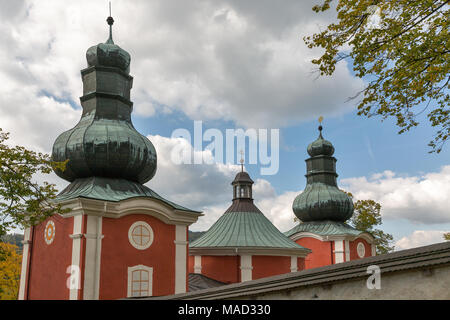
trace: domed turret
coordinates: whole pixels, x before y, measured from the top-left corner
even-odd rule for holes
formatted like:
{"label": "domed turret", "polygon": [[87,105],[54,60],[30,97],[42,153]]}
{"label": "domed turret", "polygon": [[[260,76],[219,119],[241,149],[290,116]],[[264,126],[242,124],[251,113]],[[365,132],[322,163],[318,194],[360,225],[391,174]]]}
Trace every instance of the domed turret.
{"label": "domed turret", "polygon": [[57,138],[53,147],[52,158],[55,162],[69,160],[64,171],[57,170],[56,174],[69,182],[88,177],[100,177],[124,179],[142,184],[150,180],[156,172],[157,162],[156,150],[153,145],[148,139],[137,132],[131,121],[131,115],[133,104],[130,100],[130,95],[133,79],[129,74],[130,55],[112,42],[112,28],[113,20],[111,16],[107,19],[110,29],[110,36],[107,42],[90,48],[87,53],[88,68],[81,71],[83,83],[83,95],[80,99],[83,111],[80,121],[74,128],[63,133]]}
{"label": "domed turret", "polygon": [[313,142],[308,145],[307,150],[308,154],[312,157],[320,155],[324,155],[331,156],[334,154],[334,149],[333,145],[322,137],[322,127],[320,124],[319,129],[320,134],[318,138]]}
{"label": "domed turret", "polygon": [[94,66],[114,67],[119,69],[128,74],[130,65],[131,58],[128,52],[124,50],[114,43],[112,37],[112,26],[115,20],[111,17],[108,17],[107,21],[110,27],[110,34],[108,39],[105,43],[101,43],[97,45],[91,47],[87,50],[86,55],[87,62],[89,67]]}
{"label": "domed turret", "polygon": [[319,126],[319,138],[309,145],[307,150],[311,158],[306,160],[307,166],[307,185],[304,191],[295,198],[293,205],[293,210],[296,216],[303,222],[327,220],[339,222],[343,222],[349,219],[353,213],[353,203],[350,197],[344,192],[338,189],[336,180],[337,176],[336,169],[336,158],[332,157],[334,150],[333,144],[322,137],[322,126]]}

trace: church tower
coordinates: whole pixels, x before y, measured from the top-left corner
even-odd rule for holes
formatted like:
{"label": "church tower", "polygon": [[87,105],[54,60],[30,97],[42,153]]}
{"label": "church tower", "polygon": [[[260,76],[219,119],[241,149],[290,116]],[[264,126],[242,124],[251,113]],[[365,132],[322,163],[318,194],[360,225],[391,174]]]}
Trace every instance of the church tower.
{"label": "church tower", "polygon": [[189,245],[189,273],[209,278],[224,283],[232,283],[248,281],[270,276],[303,270],[305,258],[311,251],[292,241],[277,229],[254,204],[252,196],[252,188],[253,182],[248,173],[242,170],[236,176],[232,183],[233,191],[233,198],[231,206],[224,213],[211,227],[208,231]]}
{"label": "church tower", "polygon": [[52,157],[56,161],[68,160],[65,171],[55,171],[58,176],[71,183],[55,199],[69,212],[62,215],[54,215],[39,225],[26,229],[25,235],[19,299],[113,299],[140,296],[158,296],[187,292],[188,226],[197,221],[201,213],[183,207],[165,199],[144,185],[155,175],[157,167],[157,155],[153,144],[135,129],[131,120],[133,104],[129,97],[134,78],[129,74],[131,58],[127,52],[114,43],[112,36],[113,17],[108,17],[109,37],[105,43],[101,43],[88,49],[86,55],[88,67],[82,70],[83,95],[80,99],[83,110],[80,120],[75,127],[61,134],[54,143]]}
{"label": "church tower", "polygon": [[322,137],[322,125],[319,125],[319,137],[307,147],[307,151],[310,156],[306,161],[307,167],[307,184],[304,191],[295,198],[293,205],[293,212],[301,222],[284,234],[299,244],[309,248],[313,251],[306,259],[306,269],[313,268],[375,255],[374,239],[370,234],[357,230],[345,223],[353,214],[353,203],[351,198],[337,186],[336,159],[333,155],[335,150],[333,145]]}

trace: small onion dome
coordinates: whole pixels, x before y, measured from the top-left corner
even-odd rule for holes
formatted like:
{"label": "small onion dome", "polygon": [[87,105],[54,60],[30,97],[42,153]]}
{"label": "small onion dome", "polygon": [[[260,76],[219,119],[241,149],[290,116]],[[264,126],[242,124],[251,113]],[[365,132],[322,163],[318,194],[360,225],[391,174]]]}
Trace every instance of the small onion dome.
{"label": "small onion dome", "polygon": [[129,72],[131,58],[129,53],[121,48],[113,42],[112,37],[112,25],[114,21],[112,17],[108,17],[107,21],[110,27],[110,35],[106,43],[101,43],[97,45],[91,47],[87,50],[86,55],[87,62],[89,67],[94,66],[114,67],[118,68],[124,72],[128,74]]}
{"label": "small onion dome", "polygon": [[307,150],[308,154],[312,157],[313,157],[321,155],[332,156],[334,153],[334,148],[331,142],[330,142],[326,140],[322,137],[322,126],[319,126],[319,130],[320,132],[319,136],[315,141],[308,145]]}
{"label": "small onion dome", "polygon": [[293,203],[293,210],[296,216],[303,222],[324,220],[339,221],[343,222],[349,219],[353,213],[353,203],[350,197],[344,192],[333,186],[322,183],[312,183],[307,185],[304,191],[296,197]]}
{"label": "small onion dome", "polygon": [[238,173],[232,183],[233,184],[244,182],[250,183],[253,184],[254,182],[250,177],[248,173],[243,171],[242,171]]}

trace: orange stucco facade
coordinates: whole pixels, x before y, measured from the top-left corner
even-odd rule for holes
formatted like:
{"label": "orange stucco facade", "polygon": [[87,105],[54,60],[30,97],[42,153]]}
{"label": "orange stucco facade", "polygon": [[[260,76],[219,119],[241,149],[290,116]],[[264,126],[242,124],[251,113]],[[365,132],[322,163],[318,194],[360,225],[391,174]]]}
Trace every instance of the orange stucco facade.
{"label": "orange stucco facade", "polygon": [[[31,300],[51,299],[52,300],[63,300],[69,298],[69,290],[66,284],[69,274],[65,272],[71,264],[72,240],[69,236],[72,232],[73,226],[73,218],[62,218],[59,214],[49,218],[38,225],[32,227],[30,232],[31,248],[28,260],[27,284],[25,290],[25,298]],[[55,228],[55,236],[50,246],[45,242],[44,233],[48,221],[53,221]]]}

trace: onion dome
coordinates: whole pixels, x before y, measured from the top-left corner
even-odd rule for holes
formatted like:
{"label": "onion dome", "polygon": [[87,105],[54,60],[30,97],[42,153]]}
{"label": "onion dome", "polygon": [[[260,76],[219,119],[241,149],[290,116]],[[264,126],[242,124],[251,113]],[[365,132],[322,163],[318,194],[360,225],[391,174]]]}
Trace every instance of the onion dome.
{"label": "onion dome", "polygon": [[332,157],[334,150],[333,145],[322,137],[322,125],[319,128],[320,133],[318,139],[308,146],[308,153],[312,157],[306,160],[307,166],[307,184],[305,190],[294,199],[293,206],[293,210],[296,216],[303,222],[328,220],[330,221],[343,222],[349,219],[353,213],[353,203],[351,198],[337,187],[336,158]]}
{"label": "onion dome", "polygon": [[110,29],[110,34],[108,39],[105,43],[101,43],[97,45],[91,47],[87,50],[86,54],[87,62],[89,67],[94,66],[114,67],[119,69],[128,74],[129,72],[131,58],[129,53],[121,48],[113,42],[112,35],[112,26],[115,20],[111,17],[108,17],[107,21],[109,25]]}
{"label": "onion dome", "polygon": [[[110,16],[107,21],[110,27],[110,37],[107,43],[90,48],[87,56],[89,67],[81,71],[83,86],[83,95],[80,99],[83,110],[80,121],[75,127],[61,134],[56,140],[53,146],[52,157],[53,161],[62,161],[69,160],[64,171],[59,170],[55,171],[58,176],[70,182],[83,178],[94,177],[99,177],[123,179],[142,184],[150,180],[156,172],[157,164],[157,157],[155,148],[149,139],[137,132],[131,121],[131,115],[133,104],[130,100],[130,91],[132,87],[133,79],[127,72],[129,67],[129,55],[112,42],[111,29],[113,20]],[[89,53],[96,51],[93,55]]]}
{"label": "onion dome", "polygon": [[332,156],[334,153],[334,149],[333,145],[322,137],[322,127],[320,124],[319,129],[319,137],[313,142],[308,145],[307,150],[308,154],[312,157],[319,155],[323,155]]}

